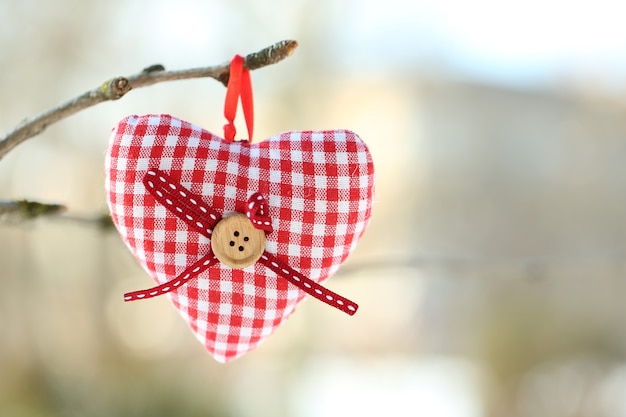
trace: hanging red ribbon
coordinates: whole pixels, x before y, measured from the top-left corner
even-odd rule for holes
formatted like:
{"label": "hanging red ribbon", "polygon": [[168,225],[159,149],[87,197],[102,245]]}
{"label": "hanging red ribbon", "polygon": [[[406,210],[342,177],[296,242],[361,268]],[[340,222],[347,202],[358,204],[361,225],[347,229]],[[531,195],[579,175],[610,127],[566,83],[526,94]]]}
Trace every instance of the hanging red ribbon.
{"label": "hanging red ribbon", "polygon": [[234,141],[236,130],[234,123],[239,99],[241,97],[242,108],[248,132],[248,140],[252,142],[253,132],[253,121],[254,117],[252,87],[249,69],[244,68],[244,57],[237,55],[231,60],[229,81],[227,88],[224,110],[224,114],[228,122],[224,127],[224,135],[227,140]]}

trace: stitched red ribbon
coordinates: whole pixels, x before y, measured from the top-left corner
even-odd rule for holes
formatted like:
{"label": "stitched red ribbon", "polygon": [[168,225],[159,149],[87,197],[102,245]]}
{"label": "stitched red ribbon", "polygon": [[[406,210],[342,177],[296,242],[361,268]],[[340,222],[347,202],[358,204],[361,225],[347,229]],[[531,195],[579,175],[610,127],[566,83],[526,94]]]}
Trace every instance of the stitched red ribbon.
{"label": "stitched red ribbon", "polygon": [[244,67],[245,59],[239,55],[235,55],[231,62],[229,80],[226,95],[224,109],[224,114],[228,122],[224,127],[224,135],[227,140],[233,141],[235,137],[236,131],[234,120],[236,116],[238,102],[241,97],[242,108],[248,132],[248,140],[252,142],[253,132],[253,123],[254,117],[252,88],[250,74],[249,70]]}
{"label": "stitched red ribbon", "polygon": [[[190,229],[210,238],[215,227],[222,217],[220,213],[205,204],[201,196],[193,193],[174,180],[165,173],[156,169],[150,169],[144,177],[143,182],[147,191],[173,214],[188,225]],[[357,304],[329,290],[295,270],[274,255],[264,251],[258,262],[315,298],[350,315],[354,315],[358,308]],[[147,289],[126,293],[124,297],[125,301],[131,301],[155,297],[175,290],[219,262],[209,248],[209,252],[173,279],[160,285]],[[272,228],[265,201],[261,194],[255,193],[249,198],[247,206],[247,215],[255,227],[271,234]]]}
{"label": "stitched red ribbon", "polygon": [[254,193],[249,199],[246,208],[246,215],[252,223],[255,228],[263,230],[268,233],[272,233],[273,229],[269,215],[267,213],[266,201],[260,193]]}

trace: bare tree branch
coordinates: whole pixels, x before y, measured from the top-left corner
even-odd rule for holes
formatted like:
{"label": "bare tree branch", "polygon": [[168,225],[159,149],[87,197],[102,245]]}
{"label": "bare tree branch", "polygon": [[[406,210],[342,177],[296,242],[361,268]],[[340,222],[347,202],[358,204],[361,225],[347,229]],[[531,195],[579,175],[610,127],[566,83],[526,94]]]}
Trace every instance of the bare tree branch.
{"label": "bare tree branch", "polygon": [[87,226],[93,226],[103,231],[109,231],[116,230],[115,225],[111,216],[108,211],[98,214],[90,215],[86,215],[64,214],[55,218],[62,221],[70,222],[74,224],[79,224]]}
{"label": "bare tree branch", "polygon": [[[220,65],[182,70],[168,71],[160,64],[150,66],[138,73],[127,77],[116,77],[105,82],[100,86],[32,117],[26,119],[0,139],[0,160],[19,144],[41,133],[49,126],[78,112],[102,102],[119,99],[132,89],[149,86],[157,83],[176,80],[208,77],[216,79],[226,86],[230,75],[230,62],[226,62]],[[0,219],[29,220],[39,216],[57,214],[65,210],[65,206],[58,204],[51,204],[25,200],[0,200]],[[252,71],[279,62],[292,54],[298,46],[297,42],[293,40],[285,40],[246,56],[244,66]],[[105,227],[109,226],[110,218],[107,214],[93,219],[82,219],[82,221],[93,222]]]}
{"label": "bare tree branch", "polygon": [[0,200],[0,218],[11,218],[17,220],[28,220],[36,217],[48,215],[54,215],[59,214],[66,210],[66,206],[59,204],[41,203],[36,201],[22,200],[13,201],[11,200]]}
{"label": "bare tree branch", "polygon": [[[105,82],[100,86],[68,101],[23,121],[0,139],[0,159],[7,155],[11,150],[24,141],[43,132],[48,126],[96,104],[106,101],[119,99],[132,89],[149,86],[161,82],[185,79],[208,77],[216,79],[226,85],[230,74],[230,61],[220,65],[191,69],[172,71],[166,71],[162,65],[153,65],[136,74],[126,77],[116,77]],[[253,70],[276,63],[291,55],[299,44],[293,40],[285,40],[245,57],[245,65],[248,69]]]}

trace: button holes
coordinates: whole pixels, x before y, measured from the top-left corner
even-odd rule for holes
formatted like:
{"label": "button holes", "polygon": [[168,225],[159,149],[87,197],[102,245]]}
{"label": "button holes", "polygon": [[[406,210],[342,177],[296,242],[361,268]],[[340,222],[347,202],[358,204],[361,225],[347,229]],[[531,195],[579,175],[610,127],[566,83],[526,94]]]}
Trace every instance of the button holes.
{"label": "button holes", "polygon": [[234,241],[230,241],[229,245],[232,247],[234,247],[235,243]]}
{"label": "button holes", "polygon": [[245,236],[247,237],[244,237],[244,241],[247,241],[245,242],[249,241],[249,237]]}
{"label": "button holes", "polygon": [[244,247],[243,246],[239,246],[238,249],[241,253],[242,252],[244,251]]}
{"label": "button holes", "polygon": [[235,237],[237,237],[241,234],[237,231],[235,231],[234,234]]}

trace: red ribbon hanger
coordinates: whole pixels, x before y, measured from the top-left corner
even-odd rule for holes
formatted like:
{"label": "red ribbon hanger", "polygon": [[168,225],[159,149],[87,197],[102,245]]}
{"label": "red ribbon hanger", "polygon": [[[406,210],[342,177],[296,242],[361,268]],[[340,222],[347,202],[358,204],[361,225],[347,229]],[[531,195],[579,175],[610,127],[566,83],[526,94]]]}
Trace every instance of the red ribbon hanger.
{"label": "red ribbon hanger", "polygon": [[250,71],[244,67],[245,59],[239,55],[235,55],[231,62],[229,81],[227,87],[224,109],[224,115],[228,122],[224,127],[224,135],[227,140],[233,141],[235,137],[236,131],[234,120],[236,116],[238,102],[241,97],[242,108],[248,132],[248,140],[252,142],[253,132],[253,123],[254,117],[252,87],[250,75]]}

